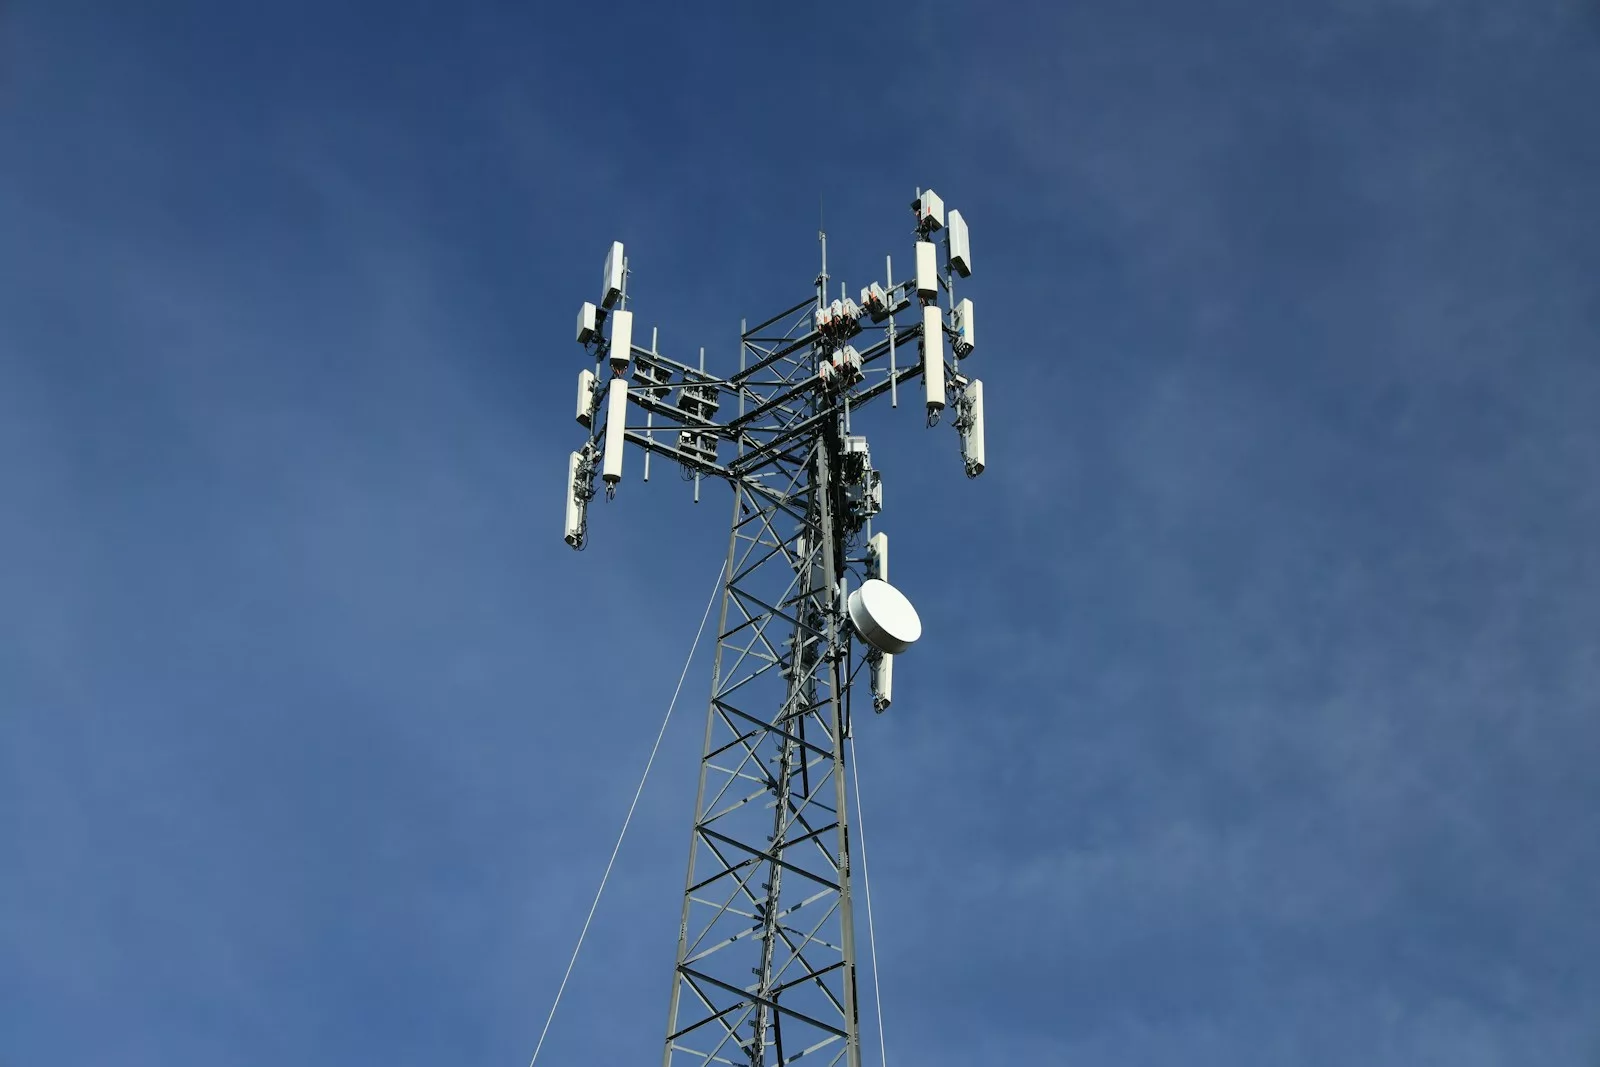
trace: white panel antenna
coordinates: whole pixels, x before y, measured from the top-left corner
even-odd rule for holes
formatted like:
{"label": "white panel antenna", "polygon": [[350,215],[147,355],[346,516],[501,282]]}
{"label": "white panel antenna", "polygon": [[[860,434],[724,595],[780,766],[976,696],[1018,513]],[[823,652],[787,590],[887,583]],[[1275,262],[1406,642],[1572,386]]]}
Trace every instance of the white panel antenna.
{"label": "white panel antenna", "polygon": [[889,308],[888,295],[879,283],[874,282],[863,288],[860,295],[860,306],[866,313],[870,314],[874,322],[882,321],[887,315]]}
{"label": "white panel antenna", "polygon": [[583,537],[585,502],[578,494],[578,485],[584,458],[580,452],[575,451],[570,454],[565,519],[565,542],[575,548],[580,547]]}
{"label": "white panel antenna", "polygon": [[939,285],[935,244],[928,241],[919,241],[916,245],[916,284],[918,295],[926,301],[938,299]]}
{"label": "white panel antenna", "polygon": [[961,434],[962,453],[967,477],[978,477],[985,468],[985,450],[982,381],[974,378],[966,387],[962,402],[963,414],[958,424]]}
{"label": "white panel antenna", "polygon": [[922,351],[923,375],[928,413],[931,418],[946,406],[944,350],[944,330],[941,310],[935,303],[923,307]]}
{"label": "white panel antenna", "polygon": [[609,384],[609,390],[604,441],[602,476],[610,490],[621,480],[625,435],[625,425],[628,397],[628,384],[624,378],[613,378]]}
{"label": "white panel antenna", "polygon": [[576,411],[576,421],[586,428],[591,427],[595,404],[595,390],[596,376],[592,370],[585,369],[579,372]]}
{"label": "white panel antenna", "polygon": [[616,302],[623,291],[625,266],[624,247],[621,241],[615,241],[607,254],[603,270],[603,281],[601,306],[610,309]]}
{"label": "white panel antenna", "polygon": [[875,534],[868,540],[867,553],[870,576],[889,582],[888,563],[888,539],[886,533],[880,532]]}
{"label": "white panel antenna", "polygon": [[594,337],[598,330],[598,309],[593,303],[585,302],[581,305],[577,320],[576,339],[580,344],[588,344]]}
{"label": "white panel antenna", "polygon": [[[869,657],[874,710],[880,714],[892,704],[893,654],[875,651]],[[889,550],[887,533],[879,532],[870,537],[867,545],[867,569],[870,576],[884,582],[889,582]]]}
{"label": "white panel antenna", "polygon": [[947,246],[950,267],[962,277],[969,277],[971,273],[971,258],[969,234],[967,224],[958,210],[950,210],[947,233]]}
{"label": "white panel antenna", "polygon": [[945,210],[943,201],[932,189],[922,191],[913,205],[921,229],[926,233],[930,233],[944,226],[945,222]]}
{"label": "white panel antenna", "polygon": [[893,673],[893,665],[895,657],[891,654],[884,653],[877,657],[871,668],[874,710],[880,713],[889,708],[892,703]]}
{"label": "white panel antenna", "polygon": [[953,346],[954,353],[959,358],[965,358],[975,349],[975,329],[973,311],[973,301],[969,298],[964,298],[957,303],[955,313],[957,336]]}
{"label": "white panel antenna", "polygon": [[614,372],[620,373],[625,370],[631,360],[633,313],[625,310],[618,310],[613,313],[609,349],[609,359]]}

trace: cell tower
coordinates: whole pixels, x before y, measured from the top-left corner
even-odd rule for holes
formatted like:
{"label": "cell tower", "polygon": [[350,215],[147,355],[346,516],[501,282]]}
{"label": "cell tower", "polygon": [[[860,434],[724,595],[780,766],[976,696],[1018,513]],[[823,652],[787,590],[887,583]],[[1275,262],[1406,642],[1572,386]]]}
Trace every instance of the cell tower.
{"label": "cell tower", "polygon": [[[860,1067],[850,832],[846,791],[846,741],[851,737],[853,682],[866,671],[876,712],[891,704],[893,660],[919,638],[922,625],[910,602],[888,582],[888,540],[872,526],[882,506],[882,482],[853,423],[864,405],[921,377],[928,426],[952,406],[965,472],[975,478],[984,468],[982,384],[958,370],[976,344],[972,300],[955,300],[955,279],[971,275],[968,227],[931,189],[916,194],[914,277],[896,283],[889,258],[884,281],[830,301],[825,232],[814,295],[741,333],[738,370],[724,378],[706,371],[704,348],[693,366],[636,343],[624,245],[616,241],[606,258],[600,300],[581,305],[576,337],[597,363],[579,374],[576,417],[590,437],[570,458],[565,539],[583,549],[597,473],[611,498],[622,477],[625,442],[642,448],[646,481],[652,455],[674,462],[698,498],[704,478],[726,481],[734,496],[711,688],[663,1058],[664,1067],[713,1063],[774,1067],[798,1060]],[[934,240],[942,229],[946,248],[942,271]]]}

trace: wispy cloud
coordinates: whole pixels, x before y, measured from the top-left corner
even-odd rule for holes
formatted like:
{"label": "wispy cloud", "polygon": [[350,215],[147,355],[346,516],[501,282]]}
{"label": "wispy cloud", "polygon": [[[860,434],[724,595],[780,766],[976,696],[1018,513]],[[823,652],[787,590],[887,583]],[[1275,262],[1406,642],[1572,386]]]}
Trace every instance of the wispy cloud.
{"label": "wispy cloud", "polygon": [[[989,382],[991,471],[965,484],[948,427],[925,434],[909,400],[868,427],[885,468],[898,570],[929,625],[924,645],[901,661],[896,708],[859,726],[891,1054],[926,1062],[1525,1064],[1578,1062],[1595,1053],[1594,839],[1600,495],[1595,289],[1600,233],[1587,206],[1598,162],[1581,135],[1597,77],[1587,42],[1555,31],[1571,8],[1394,3],[1305,12],[1102,5],[905,28],[941,74],[896,58],[872,92],[802,133],[754,125],[762,108],[788,108],[832,38],[801,25],[784,47],[721,22],[701,29],[770,80],[748,98],[698,77],[691,102],[659,102],[678,76],[642,36],[606,77],[505,13],[538,58],[439,33],[441,69],[493,54],[460,86],[385,61],[423,51],[410,24],[327,23],[325,44],[352,41],[317,107],[312,57],[247,126],[218,126],[199,97],[225,79],[223,38],[140,35],[162,77],[113,64],[70,93],[57,76],[83,28],[39,21],[30,87],[40,145],[27,174],[10,171],[0,223],[25,251],[0,254],[0,557],[0,847],[0,1002],[25,1006],[19,1027],[0,1026],[0,1057],[177,1062],[525,1057],[676,672],[725,531],[726,497],[694,510],[670,478],[629,479],[589,553],[575,559],[555,537],[574,363],[555,353],[612,235],[637,245],[641,283],[673,344],[718,345],[774,263],[812,267],[814,251],[765,248],[782,214],[809,243],[817,143],[857,146],[864,114],[899,120],[904,89],[935,86],[916,136],[852,167],[841,216],[870,194],[895,218],[923,166],[978,218],[986,338],[972,368]],[[659,1047],[705,681],[696,672],[549,1052],[607,1058]],[[838,240],[839,271],[879,270],[876,231]],[[615,94],[570,114],[555,91]]]}

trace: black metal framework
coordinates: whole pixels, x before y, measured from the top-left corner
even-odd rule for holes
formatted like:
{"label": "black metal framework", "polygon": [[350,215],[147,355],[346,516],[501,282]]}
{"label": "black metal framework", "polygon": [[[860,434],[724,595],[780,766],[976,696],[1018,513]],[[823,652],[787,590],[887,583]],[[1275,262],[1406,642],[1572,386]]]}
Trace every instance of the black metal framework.
{"label": "black metal framework", "polygon": [[[851,681],[870,660],[853,649],[844,593],[871,571],[863,550],[875,509],[877,475],[849,424],[854,411],[922,374],[921,321],[896,324],[898,313],[920,305],[914,282],[890,283],[873,309],[829,321],[826,237],[821,235],[824,262],[813,296],[741,333],[738,373],[721,379],[671,357],[631,344],[629,406],[646,412],[645,424],[602,428],[597,417],[579,462],[575,493],[587,507],[603,434],[620,431],[648,454],[673,460],[694,483],[711,476],[729,482],[734,498],[711,687],[662,1067],[720,1063],[743,1067],[780,1067],[798,1060],[860,1067],[846,743],[851,731]],[[835,375],[836,356],[847,344],[860,346],[854,370]],[[607,367],[606,343],[597,337],[594,356]],[[958,394],[964,381],[950,365]]]}
{"label": "black metal framework", "polygon": [[[854,941],[844,743],[849,727],[850,648],[839,606],[850,537],[837,491],[843,419],[816,418],[835,409],[815,388],[817,349],[809,339],[796,345],[791,332],[775,350],[744,336],[739,385],[743,411],[730,425],[740,436],[732,530],[663,1063],[781,1064],[833,1049],[824,1061],[859,1063]],[[797,434],[792,429],[808,422],[816,431]],[[769,384],[749,384],[758,371]]]}

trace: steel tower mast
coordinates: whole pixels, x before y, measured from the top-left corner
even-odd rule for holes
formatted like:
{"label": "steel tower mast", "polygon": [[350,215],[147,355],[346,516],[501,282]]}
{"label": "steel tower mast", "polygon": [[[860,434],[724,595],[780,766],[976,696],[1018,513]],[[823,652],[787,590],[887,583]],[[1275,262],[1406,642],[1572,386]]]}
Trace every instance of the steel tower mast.
{"label": "steel tower mast", "polygon": [[[717,1063],[748,1067],[780,1067],[804,1056],[860,1067],[846,743],[852,732],[852,682],[867,671],[876,711],[891,703],[893,658],[921,635],[916,612],[888,582],[887,537],[871,530],[883,497],[864,437],[852,433],[851,420],[863,405],[921,376],[929,426],[936,424],[952,393],[965,470],[972,477],[983,470],[982,388],[945,361],[946,342],[959,360],[973,350],[972,301],[954,302],[954,278],[971,274],[966,223],[932,192],[919,190],[912,206],[916,217],[915,277],[863,287],[859,300],[829,298],[825,233],[814,295],[741,333],[738,372],[721,378],[683,362],[634,344],[623,246],[615,242],[607,259],[601,301],[580,308],[577,339],[594,353],[598,371],[580,372],[576,415],[591,437],[569,460],[566,541],[582,549],[597,470],[611,496],[620,480],[624,441],[643,448],[646,480],[652,455],[675,461],[698,495],[706,476],[728,481],[734,497],[711,687],[662,1067]],[[945,230],[944,270],[940,270],[931,236]],[[867,328],[882,335],[860,349],[850,343]],[[915,306],[917,322],[896,324],[896,316]],[[627,423],[634,408],[645,412],[643,426]],[[941,290],[951,298],[948,315],[938,307]]]}

